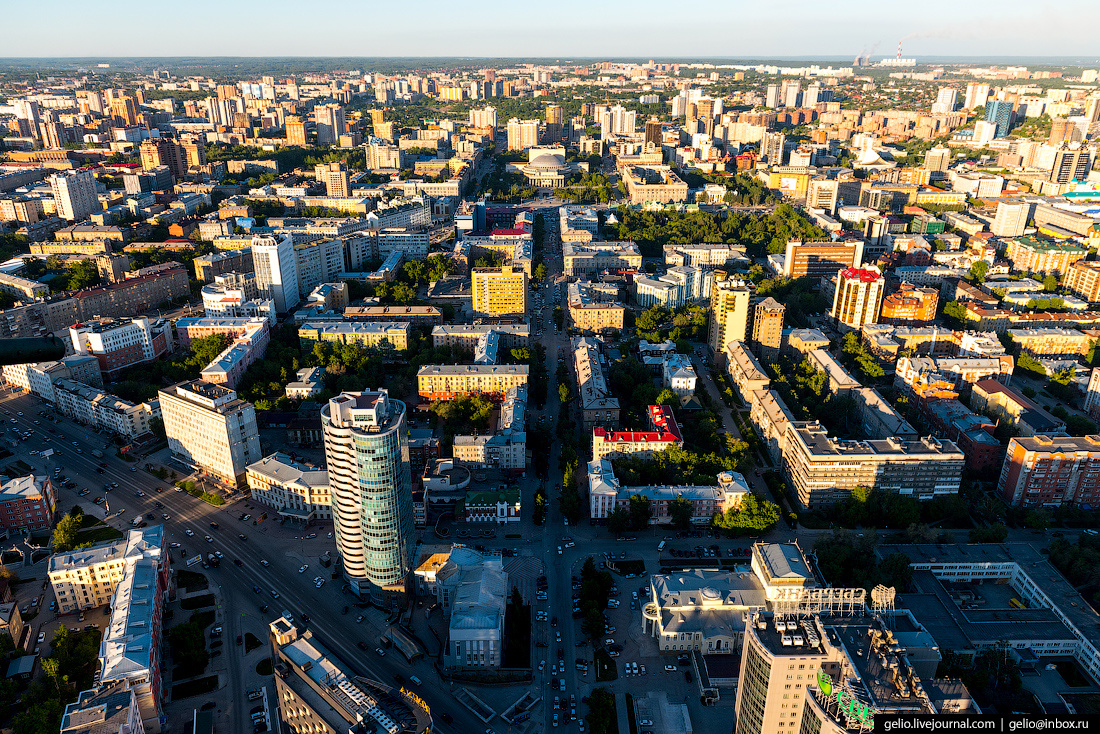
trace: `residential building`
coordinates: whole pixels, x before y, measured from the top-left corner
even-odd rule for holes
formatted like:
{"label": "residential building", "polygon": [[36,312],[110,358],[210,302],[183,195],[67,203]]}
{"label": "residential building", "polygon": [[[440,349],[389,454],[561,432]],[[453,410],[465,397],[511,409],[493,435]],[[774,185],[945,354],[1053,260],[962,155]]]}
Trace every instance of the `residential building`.
{"label": "residential building", "polygon": [[417,377],[418,392],[422,400],[432,401],[441,400],[448,400],[469,395],[485,395],[495,400],[503,401],[510,388],[527,385],[529,370],[528,365],[425,365],[418,370]]}
{"label": "residential building", "polygon": [[744,342],[751,332],[749,321],[752,311],[755,290],[750,281],[731,278],[723,271],[715,271],[715,279],[711,290],[710,307],[710,318],[708,326],[708,344],[716,360],[720,360],[725,353],[729,344],[735,341]]}
{"label": "residential building", "polygon": [[506,350],[527,347],[530,339],[530,326],[526,324],[500,324],[486,325],[446,324],[433,327],[432,332],[433,347],[449,346],[461,348],[473,352],[481,338],[491,331],[499,336],[499,347]]}
{"label": "residential building", "polygon": [[648,458],[672,446],[683,447],[683,439],[672,410],[666,405],[649,405],[647,415],[648,427],[644,430],[635,431],[625,430],[620,431],[610,430],[598,425],[592,430],[592,457],[597,461],[607,458],[615,458],[638,455]]}
{"label": "residential building", "polygon": [[1061,145],[1055,154],[1050,180],[1059,184],[1065,184],[1075,181],[1083,181],[1088,180],[1088,174],[1092,167],[1093,152],[1090,148],[1077,143],[1066,143]]}
{"label": "residential building", "polygon": [[811,351],[806,357],[806,361],[817,371],[825,374],[829,392],[838,396],[849,396],[856,390],[860,388],[860,383],[844,367],[832,353],[823,348]]}
{"label": "residential building", "polygon": [[752,325],[752,342],[757,354],[763,359],[773,363],[778,357],[782,343],[785,306],[779,303],[773,298],[768,297],[755,304]]}
{"label": "residential building", "polygon": [[248,465],[262,459],[254,406],[238,398],[235,391],[225,386],[199,380],[176,384],[158,392],[164,426],[173,458],[185,465],[199,471],[232,488],[237,488],[243,484]]}
{"label": "residential building", "polygon": [[672,391],[682,400],[689,398],[694,394],[698,377],[689,355],[671,354],[664,362],[662,366],[662,375],[663,385]]}
{"label": "residential building", "polygon": [[28,475],[9,479],[0,484],[0,526],[8,535],[17,534],[27,534],[31,531],[52,531],[57,511],[57,499],[56,492],[49,477]]}
{"label": "residential building", "polygon": [[1031,208],[1029,202],[999,202],[997,205],[996,214],[990,230],[994,235],[1001,237],[1021,237],[1024,233],[1030,213]]}
{"label": "residential building", "polygon": [[322,469],[300,462],[278,451],[246,467],[246,480],[253,499],[274,509],[282,517],[306,525],[315,520],[332,520],[332,506],[327,472]]}
{"label": "residential building", "polygon": [[1071,265],[1066,273],[1064,281],[1064,287],[1071,292],[1089,303],[1095,303],[1100,302],[1100,262],[1094,261],[1078,260]]}
{"label": "residential building", "polygon": [[593,274],[608,270],[639,270],[642,265],[642,256],[637,244],[628,241],[624,242],[609,241],[605,242],[563,243],[563,262],[564,274],[568,276],[576,276],[584,274]]}
{"label": "residential building", "polygon": [[167,263],[131,272],[125,280],[103,286],[79,290],[72,294],[76,312],[81,316],[70,321],[64,326],[68,326],[83,318],[131,317],[136,313],[154,310],[184,296],[191,296],[188,271],[176,262]]}
{"label": "residential building", "polygon": [[[319,238],[308,242],[300,242],[293,245],[294,270],[297,281],[298,294],[308,294],[322,284],[336,281],[339,274],[345,271],[344,262],[343,243],[340,239]],[[262,280],[257,276],[258,285]],[[260,265],[256,268],[258,276]],[[258,256],[254,255],[254,262]]]}
{"label": "residential building", "polygon": [[[13,644],[13,649],[21,646],[25,625],[22,619],[19,604],[14,601],[0,602],[0,633],[8,637]],[[11,599],[11,591],[9,587],[4,594]]]}
{"label": "residential building", "polygon": [[574,337],[572,341],[573,361],[582,418],[582,430],[586,432],[593,429],[596,425],[617,426],[620,418],[620,404],[618,398],[614,397],[609,388],[604,370],[606,361],[600,351],[603,342],[593,337]]}
{"label": "residential building", "polygon": [[1071,328],[1049,327],[1035,328],[1008,329],[1007,333],[1011,339],[1013,346],[1021,352],[1039,358],[1062,358],[1075,359],[1087,355],[1095,339],[1093,335]]}
{"label": "residential building", "polygon": [[701,269],[706,271],[720,269],[748,268],[749,264],[744,248],[735,245],[719,244],[697,243],[693,244],[666,244],[663,249],[665,262],[669,267],[687,266]]}
{"label": "residential building", "polygon": [[527,385],[519,385],[509,389],[500,408],[496,430],[492,434],[456,435],[453,440],[453,457],[456,462],[486,468],[492,467],[511,473],[524,471],[527,466],[526,443],[526,421]]}
{"label": "residential building", "polygon": [[848,330],[859,329],[864,325],[877,323],[880,314],[885,284],[885,279],[877,267],[872,266],[868,268],[848,268],[839,272],[831,314],[841,327]]}
{"label": "residential building", "polygon": [[61,733],[66,734],[145,734],[136,691],[124,680],[116,680],[81,692],[75,701],[67,704],[61,722]]}
{"label": "residential building", "polygon": [[343,310],[343,318],[348,321],[359,321],[389,323],[398,322],[407,322],[415,325],[420,324],[434,326],[442,324],[442,312],[439,308],[432,306],[349,306]]}
{"label": "residential building", "polygon": [[341,137],[347,133],[344,107],[336,104],[326,104],[314,108],[313,113],[316,126],[317,145],[338,145]]}
{"label": "residential building", "polygon": [[186,347],[192,340],[216,334],[224,335],[231,340],[229,345],[207,365],[201,371],[201,379],[207,382],[220,384],[233,389],[252,363],[263,358],[271,339],[270,321],[262,317],[247,318],[183,318],[176,322],[177,333],[180,337],[181,345]]}
{"label": "residential building", "polygon": [[347,164],[343,160],[328,164],[316,164],[315,169],[315,176],[318,183],[325,185],[325,192],[328,197],[349,197],[351,193]]}
{"label": "residential building", "polygon": [[14,296],[20,300],[31,300],[49,295],[50,291],[49,285],[5,273],[0,273],[0,291]]}
{"label": "residential building", "polygon": [[161,320],[152,322],[146,317],[131,319],[106,318],[75,324],[68,329],[74,352],[79,355],[91,355],[97,360],[101,372],[110,379],[125,369],[159,359],[172,349],[172,326],[169,321]]}
{"label": "residential building", "polygon": [[606,520],[609,513],[616,508],[629,508],[631,495],[640,495],[649,499],[652,515],[649,523],[655,525],[672,523],[668,505],[678,499],[686,499],[692,503],[692,523],[699,525],[709,524],[716,514],[738,508],[743,497],[751,491],[742,475],[736,472],[723,472],[717,475],[716,486],[696,486],[692,485],[628,487],[622,487],[614,475],[611,460],[592,460],[588,465],[590,520]]}
{"label": "residential building", "polygon": [[50,176],[49,181],[56,206],[57,216],[65,220],[76,222],[86,219],[89,215],[101,209],[96,190],[96,179],[90,171],[71,170],[62,171]]}
{"label": "residential building", "polygon": [[1009,240],[1006,246],[1005,256],[1012,264],[1012,270],[1028,273],[1044,273],[1065,274],[1074,262],[1084,259],[1088,253],[1087,249],[1069,243],[1041,240],[1028,236]]}
{"label": "residential building", "polygon": [[859,268],[862,262],[864,244],[862,240],[839,242],[804,242],[793,240],[787,243],[781,271],[782,276],[793,279],[808,276],[816,280],[822,277],[831,277],[842,270],[849,268]]}
{"label": "residential building", "polygon": [[882,302],[880,322],[884,324],[905,325],[917,325],[935,321],[938,305],[939,290],[931,288],[916,286],[910,283],[902,282],[898,289],[885,296]]}
{"label": "residential building", "polygon": [[257,318],[266,319],[273,328],[278,321],[274,302],[269,299],[259,300],[255,274],[251,272],[238,273],[234,272],[214,276],[214,282],[202,287],[201,294],[206,317],[223,318]]}
{"label": "residential building", "polygon": [[843,440],[829,437],[823,427],[815,421],[806,423],[796,422],[789,425],[783,455],[784,471],[801,506],[807,508],[846,501],[852,489],[858,486],[898,493],[924,501],[939,496],[956,494],[959,490],[965,457],[952,442],[928,437],[912,440],[891,437],[883,440]]}
{"label": "residential building", "polygon": [[285,389],[287,398],[305,400],[320,395],[325,389],[322,380],[325,374],[325,368],[320,367],[300,368],[296,374],[296,380],[287,384]]}
{"label": "residential building", "polygon": [[397,607],[409,590],[408,583],[414,560],[415,535],[412,502],[411,470],[409,463],[406,409],[404,402],[391,399],[386,390],[368,392],[345,392],[329,401],[321,413],[337,550],[341,558],[344,577],[354,593],[380,607]]}
{"label": "residential building", "polygon": [[52,399],[57,410],[63,414],[82,422],[87,426],[108,431],[113,434],[130,439],[150,434],[153,419],[161,417],[159,406],[156,400],[140,404],[135,404],[92,386],[65,378],[54,379]]}
{"label": "residential building", "polygon": [[363,677],[324,645],[310,629],[296,625],[291,619],[281,617],[269,624],[269,638],[275,668],[280,672],[274,676],[275,699],[279,706],[271,708],[271,713],[282,718],[277,730],[298,734],[342,734],[346,732],[363,732],[425,734],[434,727],[426,704],[422,708],[415,693],[398,691],[388,684]]}
{"label": "residential building", "polygon": [[1081,437],[1036,435],[1027,437],[1015,437],[1010,440],[997,487],[1004,501],[1014,506],[1029,508],[1051,508],[1064,505],[1083,506],[1096,506],[1100,499],[1100,437],[1094,435]]}
{"label": "residential building", "polygon": [[756,391],[769,389],[770,379],[757,359],[749,350],[743,341],[734,341],[727,344],[725,354],[725,368],[735,389],[743,401],[748,402],[752,393]]}
{"label": "residential building", "polygon": [[1065,423],[1019,392],[992,379],[978,381],[974,386],[971,395],[971,406],[973,410],[1005,422],[1016,429],[1020,435],[1026,437],[1038,435],[1056,436],[1065,433],[1066,427]]}
{"label": "residential building", "polygon": [[161,703],[164,697],[161,653],[163,608],[166,601],[169,577],[169,559],[163,525],[127,531],[123,539],[103,542],[50,557],[47,572],[58,607],[58,614],[66,615],[109,604],[111,612],[99,649],[99,690],[123,684],[133,692],[145,732],[160,732]]}
{"label": "residential building", "polygon": [[274,301],[277,313],[286,313],[293,309],[300,302],[300,295],[293,238],[289,235],[282,235],[278,237],[254,237],[251,246],[257,288],[262,297]]}
{"label": "residential building", "polygon": [[513,151],[522,151],[538,145],[539,141],[539,120],[520,120],[512,117],[507,123],[506,131],[507,135],[507,149]]}
{"label": "residential building", "polygon": [[588,283],[578,281],[569,283],[567,291],[568,314],[571,326],[583,333],[598,333],[610,329],[623,330],[626,309],[625,305],[615,300],[606,298],[602,292]]}
{"label": "residential building", "polygon": [[251,247],[245,247],[240,249],[211,253],[196,257],[193,261],[195,267],[197,280],[206,283],[212,282],[215,276],[227,273],[254,273]]}
{"label": "residential building", "polygon": [[369,349],[383,351],[404,351],[408,349],[411,324],[407,322],[352,322],[306,321],[297,328],[303,354],[311,351],[316,342],[334,342],[340,344],[357,343]]}
{"label": "residential building", "polygon": [[473,269],[471,274],[473,297],[473,311],[476,316],[526,315],[528,306],[528,275],[521,269],[510,266],[504,266],[499,269]]}
{"label": "residential building", "polygon": [[896,363],[894,384],[900,391],[920,395],[923,386],[941,381],[951,386],[956,392],[964,394],[969,393],[973,385],[981,380],[989,378],[994,379],[1003,384],[1010,384],[1014,365],[1014,359],[1006,355],[985,357],[900,357]]}

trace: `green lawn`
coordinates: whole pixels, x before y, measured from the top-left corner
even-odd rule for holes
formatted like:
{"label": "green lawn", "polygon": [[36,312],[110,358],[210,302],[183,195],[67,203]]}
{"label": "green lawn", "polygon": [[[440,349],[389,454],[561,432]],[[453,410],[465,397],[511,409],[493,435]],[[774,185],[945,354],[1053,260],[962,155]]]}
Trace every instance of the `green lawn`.
{"label": "green lawn", "polygon": [[177,586],[188,592],[197,591],[208,588],[209,584],[207,577],[203,574],[190,571],[185,569],[182,569],[177,572]]}
{"label": "green lawn", "polygon": [[116,540],[124,537],[122,532],[111,526],[102,526],[89,530],[79,532],[78,539],[80,543],[97,543],[110,540]]}
{"label": "green lawn", "polygon": [[249,632],[244,635],[244,645],[246,654],[260,647],[264,644],[255,636]]}
{"label": "green lawn", "polygon": [[200,609],[213,606],[215,602],[215,598],[213,594],[208,594],[200,596],[183,599],[180,603],[181,609],[190,610]]}
{"label": "green lawn", "polygon": [[594,663],[596,674],[596,682],[605,682],[617,680],[618,675],[614,659],[610,657],[607,651],[603,649],[598,649],[594,655]]}
{"label": "green lawn", "polygon": [[273,664],[271,658],[265,658],[259,662],[256,667],[256,672],[260,675],[267,676],[273,674]]}
{"label": "green lawn", "polygon": [[218,685],[218,675],[213,675],[207,677],[198,679],[175,685],[172,688],[172,700],[178,700],[185,698],[209,693],[217,689]]}

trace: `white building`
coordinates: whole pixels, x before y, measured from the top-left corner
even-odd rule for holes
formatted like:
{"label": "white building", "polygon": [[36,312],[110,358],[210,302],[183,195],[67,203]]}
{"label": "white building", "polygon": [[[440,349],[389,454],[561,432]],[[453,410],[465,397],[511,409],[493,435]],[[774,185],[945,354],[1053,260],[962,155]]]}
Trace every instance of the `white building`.
{"label": "white building", "polygon": [[697,375],[689,356],[677,354],[673,354],[666,359],[662,367],[662,375],[664,385],[682,398],[691,397],[696,390]]}
{"label": "white building", "polygon": [[92,172],[79,170],[60,172],[51,176],[49,181],[56,204],[57,216],[70,221],[79,221],[85,219],[91,214],[101,209],[96,190],[96,180]]}
{"label": "white building", "polygon": [[280,515],[298,520],[304,523],[316,519],[332,519],[331,499],[327,471],[294,460],[282,453],[275,453],[247,467],[246,477],[253,499],[274,508]]}
{"label": "white building", "polygon": [[84,422],[87,426],[104,429],[121,436],[133,438],[150,433],[152,420],[160,417],[159,404],[156,400],[140,404],[135,404],[96,388],[64,378],[54,380],[53,389],[56,409],[70,417]]}
{"label": "white building", "polygon": [[254,408],[252,404],[239,399],[235,391],[224,386],[196,380],[177,384],[159,392],[161,410],[169,445],[175,459],[228,485],[236,487],[242,483],[248,465],[262,458]]}
{"label": "white building", "polygon": [[321,394],[324,390],[324,386],[321,382],[325,374],[325,369],[320,367],[301,368],[296,374],[297,380],[286,384],[286,397],[292,399],[307,399]]}
{"label": "white building", "polygon": [[253,262],[258,292],[265,298],[274,301],[277,313],[286,313],[295,307],[300,301],[300,295],[293,238],[289,235],[282,235],[277,239],[273,237],[254,237],[252,241]]}

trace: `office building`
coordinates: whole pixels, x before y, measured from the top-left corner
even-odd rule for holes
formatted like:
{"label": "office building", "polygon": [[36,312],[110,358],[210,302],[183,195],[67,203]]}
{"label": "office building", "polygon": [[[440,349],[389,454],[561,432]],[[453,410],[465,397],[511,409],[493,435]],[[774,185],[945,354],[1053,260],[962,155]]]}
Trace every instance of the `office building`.
{"label": "office building", "polygon": [[358,344],[370,350],[387,351],[403,351],[408,349],[411,324],[407,322],[351,322],[311,321],[307,320],[298,327],[298,334],[303,354],[310,352],[317,342],[333,342],[339,344]]}
{"label": "office building", "polygon": [[621,181],[626,186],[631,204],[645,204],[651,202],[666,204],[687,202],[688,186],[669,166],[627,166],[623,171]]}
{"label": "office building", "polygon": [[0,527],[8,534],[23,534],[28,531],[50,531],[56,518],[57,506],[57,495],[50,478],[46,476],[28,475],[9,479],[0,484]]}
{"label": "office building", "polygon": [[336,545],[342,561],[344,578],[357,595],[380,607],[398,606],[405,596],[414,558],[415,536],[405,403],[390,398],[386,390],[373,392],[346,392],[330,400],[320,411],[333,512]]}
{"label": "office building", "polygon": [[996,126],[995,137],[1003,137],[1007,135],[1010,130],[1015,119],[1015,114],[1014,103],[1010,101],[999,100],[989,101],[986,107],[984,119]]}
{"label": "office building", "polygon": [[720,360],[725,355],[727,346],[734,341],[744,342],[751,332],[750,323],[755,290],[750,281],[731,278],[723,271],[717,270],[711,292],[708,331],[708,344],[716,360]]}
{"label": "office building", "polygon": [[773,362],[777,358],[782,344],[783,323],[785,311],[785,306],[777,302],[774,298],[769,297],[755,304],[752,325],[752,342],[757,352],[764,361]]}
{"label": "office building", "polygon": [[528,303],[528,275],[520,268],[506,265],[498,269],[474,269],[471,274],[472,288],[472,308],[475,316],[485,316],[526,315]]}
{"label": "office building", "polygon": [[623,487],[613,473],[612,462],[606,459],[589,461],[588,466],[590,520],[606,520],[610,512],[617,508],[629,508],[632,496],[641,495],[649,500],[652,513],[650,524],[670,524],[673,520],[668,510],[669,504],[679,499],[688,500],[692,506],[692,522],[697,525],[709,523],[716,514],[738,508],[744,496],[751,491],[742,475],[736,472],[728,471],[717,474],[715,486],[683,485],[672,485]]}
{"label": "office building", "polygon": [[235,391],[225,386],[198,380],[178,384],[158,392],[163,421],[169,445],[174,458],[187,466],[199,471],[234,489],[243,484],[247,466],[261,459],[260,444],[254,407],[251,403],[238,399]]}
{"label": "office building", "polygon": [[862,240],[839,242],[805,242],[790,240],[787,244],[780,272],[783,276],[793,279],[808,276],[816,280],[822,277],[830,278],[838,272],[847,268],[858,268],[862,264],[864,244]]}
{"label": "office building", "polygon": [[101,209],[97,196],[95,176],[89,171],[72,170],[59,172],[49,177],[49,181],[56,206],[57,216],[68,221],[80,221],[85,219],[91,214]]}
{"label": "office building", "polygon": [[1062,505],[1095,506],[1100,502],[1100,437],[1090,436],[1079,437],[1037,435],[1028,437],[1015,437],[1010,440],[998,485],[1002,499],[1012,505],[1029,508],[1054,508]]}
{"label": "office building", "polygon": [[1030,204],[1026,202],[998,202],[996,214],[990,230],[994,235],[1002,237],[1019,237],[1023,235],[1030,213]]}
{"label": "office building", "polygon": [[346,161],[338,161],[333,163],[323,164],[316,164],[315,169],[315,175],[317,182],[324,185],[326,196],[331,197],[351,197],[351,189]]}
{"label": "office building", "polygon": [[[274,730],[297,734],[425,734],[434,727],[427,705],[414,693],[360,675],[320,642],[312,631],[296,625],[292,619],[281,617],[269,625],[269,642],[274,654],[274,685],[276,706],[271,707],[271,714],[281,716],[282,722]],[[411,658],[419,654],[419,646],[406,636],[399,635],[395,641]]]}
{"label": "office building", "polygon": [[1069,267],[1063,284],[1070,292],[1091,303],[1100,302],[1100,263],[1094,261],[1078,260]]}
{"label": "office building", "polygon": [[315,520],[332,520],[332,510],[328,476],[325,470],[301,462],[278,452],[249,465],[246,470],[246,480],[253,500],[260,502],[274,509],[280,516],[306,525]]}
{"label": "office building", "polygon": [[253,237],[251,247],[258,291],[263,298],[273,300],[277,313],[285,313],[297,306],[300,301],[300,295],[293,238],[289,235],[281,235],[277,237]]}
{"label": "office building", "polygon": [[1092,166],[1093,154],[1091,149],[1074,142],[1073,144],[1063,145],[1056,151],[1050,180],[1056,183],[1064,184],[1074,181],[1086,181]]}
{"label": "office building", "polygon": [[173,343],[171,323],[163,320],[152,322],[146,317],[132,319],[98,319],[73,325],[69,331],[74,353],[80,355],[90,355],[95,357],[103,374],[110,379],[123,370],[139,364],[155,361],[170,351]]}
{"label": "office building", "polygon": [[507,144],[508,150],[517,151],[522,151],[538,145],[539,120],[520,120],[512,117],[507,124]]}

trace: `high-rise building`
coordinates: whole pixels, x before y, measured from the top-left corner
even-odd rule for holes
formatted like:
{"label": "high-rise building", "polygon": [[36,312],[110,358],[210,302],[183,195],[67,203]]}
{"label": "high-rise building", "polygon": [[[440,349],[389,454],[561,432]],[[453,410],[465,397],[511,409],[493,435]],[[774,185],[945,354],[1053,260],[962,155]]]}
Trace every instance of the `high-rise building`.
{"label": "high-rise building", "polygon": [[736,341],[744,342],[750,332],[749,325],[754,289],[749,281],[730,278],[723,270],[716,270],[711,292],[710,309],[710,317],[708,329],[708,344],[713,351],[716,359],[722,358],[729,343]]}
{"label": "high-rise building", "polygon": [[187,172],[186,153],[183,148],[176,140],[169,138],[148,138],[142,142],[139,148],[140,156],[143,169],[147,171],[162,166],[167,166],[173,177],[178,178]]}
{"label": "high-rise building", "polygon": [[769,297],[757,303],[754,309],[754,314],[752,326],[752,341],[759,356],[767,361],[772,361],[777,357],[782,343],[782,335],[785,306],[777,302],[774,298]]}
{"label": "high-rise building", "polygon": [[1094,435],[1079,437],[1036,435],[1011,439],[1001,471],[998,488],[1003,500],[1014,506],[1047,508],[1063,505],[1088,506],[1100,502],[1100,438]]}
{"label": "high-rise building", "polygon": [[471,126],[482,128],[495,128],[497,125],[497,111],[495,107],[489,106],[479,109],[471,109],[469,113],[469,122]]}
{"label": "high-rise building", "polygon": [[1018,237],[1023,235],[1030,212],[1030,204],[1026,202],[998,202],[995,218],[991,226],[991,232],[995,235],[1002,237]]}
{"label": "high-rise building", "polygon": [[801,100],[802,92],[799,80],[784,80],[781,85],[780,96],[783,107],[794,108],[798,107]]}
{"label": "high-rise building", "polygon": [[963,105],[966,110],[973,110],[980,106],[984,106],[991,92],[990,85],[981,83],[969,83],[967,87]]}
{"label": "high-rise building", "polygon": [[337,549],[341,557],[345,579],[355,593],[378,606],[397,606],[404,595],[414,560],[415,536],[405,403],[390,398],[386,390],[373,392],[343,392],[320,410]]}
{"label": "high-rise building", "polygon": [[538,145],[539,120],[521,120],[512,117],[507,124],[507,145],[509,150],[521,151]]}
{"label": "high-rise building", "polygon": [[29,137],[40,138],[40,124],[42,120],[38,102],[33,100],[20,100],[14,100],[14,105],[16,118],[19,122],[20,134],[25,137]]}
{"label": "high-rise building", "polygon": [[307,146],[306,124],[304,120],[297,116],[288,116],[285,122],[287,141],[287,145],[302,146]]}
{"label": "high-rise building", "polygon": [[1092,124],[1100,122],[1100,96],[1093,94],[1085,100],[1085,107],[1084,114],[1087,124]]}
{"label": "high-rise building", "polygon": [[1007,135],[1010,130],[1015,119],[1015,110],[1013,102],[1001,100],[990,101],[986,106],[984,120],[996,125],[995,137],[1003,137]]}
{"label": "high-rise building", "polygon": [[80,221],[101,208],[97,197],[95,177],[90,171],[70,170],[52,175],[49,180],[56,205],[57,214],[60,218],[72,221]]}
{"label": "high-rise building", "polygon": [[324,184],[326,188],[326,196],[331,197],[349,197],[351,190],[347,165],[343,160],[327,164],[318,164],[315,168],[315,176],[317,181]]}
{"label": "high-rise building", "polygon": [[522,268],[506,265],[498,269],[473,269],[471,274],[472,286],[472,307],[474,315],[487,316],[518,315],[526,314],[527,309],[527,296],[528,290],[526,273]]}
{"label": "high-rise building", "polygon": [[181,140],[181,144],[185,160],[185,164],[187,168],[206,165],[205,146],[203,138],[197,135],[184,135]]}
{"label": "high-rise building", "polygon": [[644,142],[647,149],[651,144],[655,150],[661,150],[663,142],[662,123],[658,120],[652,119],[645,122],[644,129]]}
{"label": "high-rise building", "polygon": [[314,116],[316,127],[318,145],[333,145],[338,144],[340,137],[347,132],[344,107],[336,104],[320,105],[314,109]]}
{"label": "high-rise building", "polygon": [[261,459],[260,444],[254,407],[251,403],[238,399],[236,392],[226,386],[200,380],[196,380],[177,384],[158,392],[167,441],[174,457],[225,484],[235,487],[244,485],[247,466]]}
{"label": "high-rise building", "polygon": [[370,109],[369,113],[372,123],[372,127],[376,127],[384,122],[384,109]]}
{"label": "high-rise building", "polygon": [[1063,143],[1068,142],[1073,142],[1080,140],[1079,129],[1074,122],[1066,118],[1054,118],[1051,122],[1051,131],[1047,141],[1050,146],[1059,146]]}
{"label": "high-rise building", "polygon": [[858,267],[862,262],[864,244],[863,240],[852,240],[837,242],[805,242],[789,240],[785,251],[783,276],[791,279],[809,276],[815,279],[822,277],[831,277],[841,270],[852,267]]}
{"label": "high-rise building", "polygon": [[113,98],[110,104],[110,109],[112,120],[117,126],[134,126],[139,125],[141,120],[136,102],[132,97],[126,96]]}
{"label": "high-rise building", "polygon": [[563,135],[563,111],[561,106],[557,104],[550,104],[545,108],[546,122],[546,140],[553,143],[561,142]]}
{"label": "high-rise building", "polygon": [[780,86],[777,84],[770,84],[766,86],[765,101],[765,105],[767,108],[774,109],[780,107]]}
{"label": "high-rise building", "polygon": [[814,108],[821,99],[822,93],[821,83],[817,82],[812,82],[807,88],[803,96],[802,103],[802,107],[807,108]]}
{"label": "high-rise building", "polygon": [[957,104],[958,91],[952,87],[943,87],[938,90],[937,99],[933,105],[931,110],[933,114],[942,114],[954,111]]}
{"label": "high-rise building", "polygon": [[863,325],[877,323],[880,313],[885,281],[881,272],[873,266],[868,268],[850,268],[840,271],[834,297],[833,306],[831,314],[837,322],[851,329],[860,329]]}
{"label": "high-rise building", "polygon": [[933,147],[926,152],[924,162],[924,168],[932,172],[938,172],[942,173],[947,171],[951,158],[951,149],[943,147]]}
{"label": "high-rise building", "polygon": [[699,99],[696,105],[698,119],[703,123],[703,132],[708,135],[712,135],[714,130],[714,121],[716,106],[716,99],[705,97]]}
{"label": "high-rise building", "polygon": [[1100,263],[1094,261],[1078,260],[1069,267],[1064,282],[1066,289],[1083,299],[1091,303],[1100,303]]}
{"label": "high-rise building", "polygon": [[761,140],[760,147],[761,158],[766,157],[769,165],[782,165],[784,161],[785,134],[778,132],[765,132]]}
{"label": "high-rise building", "polygon": [[277,312],[285,313],[294,308],[300,301],[300,296],[293,238],[290,234],[277,237],[254,237],[251,244],[257,287],[262,298],[274,301]]}
{"label": "high-rise building", "polygon": [[1056,151],[1051,176],[1052,181],[1063,184],[1076,180],[1082,181],[1087,180],[1092,164],[1092,149],[1078,144],[1068,144],[1063,146]]}

